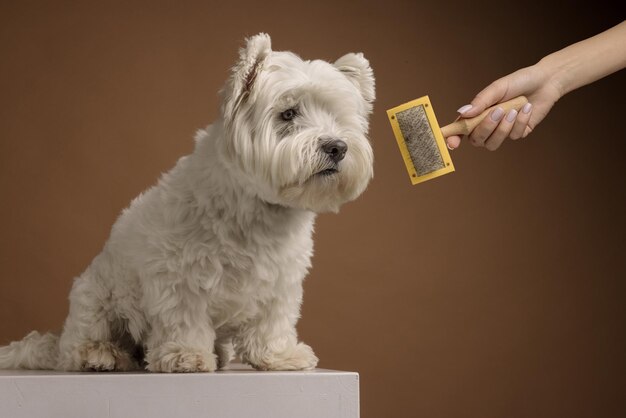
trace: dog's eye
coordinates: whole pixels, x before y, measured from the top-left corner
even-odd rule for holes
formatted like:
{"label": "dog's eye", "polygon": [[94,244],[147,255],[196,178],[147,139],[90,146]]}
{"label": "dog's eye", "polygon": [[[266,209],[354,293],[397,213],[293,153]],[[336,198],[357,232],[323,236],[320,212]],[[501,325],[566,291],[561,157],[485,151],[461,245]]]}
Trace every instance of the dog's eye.
{"label": "dog's eye", "polygon": [[281,118],[285,121],[290,121],[294,119],[297,115],[297,113],[295,109],[287,109],[281,113]]}

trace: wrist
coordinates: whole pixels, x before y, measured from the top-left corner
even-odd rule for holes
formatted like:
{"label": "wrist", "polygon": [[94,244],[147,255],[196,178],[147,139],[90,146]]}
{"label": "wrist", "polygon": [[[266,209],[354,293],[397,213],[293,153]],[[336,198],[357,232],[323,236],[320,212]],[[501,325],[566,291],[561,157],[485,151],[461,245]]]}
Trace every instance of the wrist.
{"label": "wrist", "polygon": [[559,99],[572,90],[571,63],[565,62],[553,54],[543,57],[535,66],[545,83],[551,85],[558,95]]}

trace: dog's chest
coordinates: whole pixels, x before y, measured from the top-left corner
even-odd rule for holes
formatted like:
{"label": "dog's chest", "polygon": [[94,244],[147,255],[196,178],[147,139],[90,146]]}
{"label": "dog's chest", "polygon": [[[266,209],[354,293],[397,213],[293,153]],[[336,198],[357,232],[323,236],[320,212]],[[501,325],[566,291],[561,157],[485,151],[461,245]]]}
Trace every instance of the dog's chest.
{"label": "dog's chest", "polygon": [[312,234],[313,218],[306,218],[302,220],[286,220],[281,224],[265,224],[244,230],[232,231],[228,234],[217,234],[219,238],[213,266],[217,268],[217,275],[207,289],[209,300],[209,313],[215,326],[225,325],[235,326],[261,314],[262,309],[277,300],[284,301],[295,301],[301,298],[301,283],[309,268],[313,247]]}

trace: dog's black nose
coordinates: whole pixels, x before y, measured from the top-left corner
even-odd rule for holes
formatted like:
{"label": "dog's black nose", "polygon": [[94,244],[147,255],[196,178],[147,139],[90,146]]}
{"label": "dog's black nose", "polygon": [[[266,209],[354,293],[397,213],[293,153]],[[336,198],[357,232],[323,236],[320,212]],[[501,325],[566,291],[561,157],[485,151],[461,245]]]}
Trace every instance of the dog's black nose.
{"label": "dog's black nose", "polygon": [[329,140],[323,143],[322,150],[336,163],[340,162],[344,158],[348,148],[348,145],[344,141],[336,139],[332,139],[334,140]]}

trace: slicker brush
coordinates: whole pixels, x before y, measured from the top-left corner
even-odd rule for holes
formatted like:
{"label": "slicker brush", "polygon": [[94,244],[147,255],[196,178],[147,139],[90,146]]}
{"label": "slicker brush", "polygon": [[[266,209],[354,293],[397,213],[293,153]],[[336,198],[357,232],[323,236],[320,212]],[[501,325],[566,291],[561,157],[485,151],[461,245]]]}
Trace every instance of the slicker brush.
{"label": "slicker brush", "polygon": [[487,109],[477,116],[472,118],[458,120],[440,129],[428,95],[420,98],[401,105],[387,111],[388,116],[395,136],[412,183],[414,185],[454,171],[454,166],[450,157],[444,138],[453,135],[467,135],[496,107],[500,107],[506,112],[512,109],[519,110],[527,103],[527,99],[523,96],[501,103]]}

